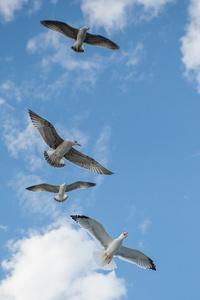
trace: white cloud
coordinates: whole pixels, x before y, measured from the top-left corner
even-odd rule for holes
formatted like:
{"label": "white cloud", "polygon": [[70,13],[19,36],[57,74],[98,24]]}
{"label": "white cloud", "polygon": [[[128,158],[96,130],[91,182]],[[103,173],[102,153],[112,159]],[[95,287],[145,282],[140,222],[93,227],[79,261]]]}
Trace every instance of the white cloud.
{"label": "white cloud", "polygon": [[200,58],[199,54],[200,50],[200,2],[197,0],[190,0],[189,9],[189,24],[187,25],[185,37],[184,35],[181,39],[182,46],[181,44],[182,60],[182,61],[185,66],[185,71],[184,75],[190,80],[194,80],[197,84],[197,88],[199,93],[200,93]]}
{"label": "white cloud", "polygon": [[4,21],[8,22],[13,20],[15,11],[20,10],[22,9],[24,4],[28,3],[28,0],[0,0],[0,15],[3,17]]}
{"label": "white cloud", "polygon": [[128,25],[132,22],[137,21],[144,18],[148,20],[158,15],[158,14],[164,7],[167,3],[174,2],[174,0],[108,0],[82,0],[81,8],[86,20],[90,23],[86,25],[99,27],[102,26],[108,33],[112,30],[116,31],[124,29]]}
{"label": "white cloud", "polygon": [[138,227],[144,235],[145,234],[146,234],[149,227],[151,223],[152,222],[148,219],[145,219],[144,221],[140,223]]}
{"label": "white cloud", "polygon": [[2,262],[2,266],[6,273],[6,277],[1,281],[0,288],[0,298],[6,300],[23,300],[27,299],[32,300],[59,300],[63,299],[76,300],[84,300],[88,299],[103,300],[116,300],[123,299],[126,295],[126,289],[124,280],[117,277],[115,272],[110,272],[98,273],[94,262],[92,253],[95,248],[95,242],[89,238],[87,234],[81,229],[75,231],[66,221],[59,225],[53,225],[46,229],[41,233],[35,232],[14,243],[9,243],[10,250],[13,252],[9,259]]}

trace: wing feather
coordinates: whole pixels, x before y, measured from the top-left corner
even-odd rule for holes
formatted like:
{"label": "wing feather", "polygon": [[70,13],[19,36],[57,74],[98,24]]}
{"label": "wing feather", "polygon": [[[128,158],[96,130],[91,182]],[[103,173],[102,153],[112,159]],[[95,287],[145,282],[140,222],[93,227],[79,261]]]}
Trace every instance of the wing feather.
{"label": "wing feather", "polygon": [[31,120],[33,124],[39,132],[43,139],[50,148],[55,149],[63,142],[63,139],[59,136],[54,127],[51,123],[41,117],[29,109],[29,113]]}
{"label": "wing feather", "polygon": [[103,47],[109,49],[116,50],[120,48],[119,46],[112,41],[107,38],[104,37],[100,35],[95,35],[88,33],[87,33],[85,38],[84,43],[89,44],[95,46]]}
{"label": "wing feather", "polygon": [[113,173],[104,167],[92,158],[78,151],[72,147],[68,152],[64,155],[65,159],[76,165],[77,165],[82,168],[86,169],[99,174],[104,174],[109,175],[113,174]]}
{"label": "wing feather", "polygon": [[30,190],[36,192],[43,192],[58,193],[59,191],[59,186],[57,185],[52,185],[44,183],[45,184],[40,184],[28,187],[25,189]]}
{"label": "wing feather", "polygon": [[110,244],[113,240],[108,234],[105,230],[102,224],[93,219],[83,215],[71,215],[72,219],[76,221],[80,226],[87,230],[90,235],[95,239],[99,241],[104,249],[107,249]]}
{"label": "wing feather", "polygon": [[81,181],[77,181],[77,182],[67,185],[66,188],[65,192],[69,192],[74,190],[88,188],[96,185],[96,183],[85,182]]}
{"label": "wing feather", "polygon": [[77,36],[79,30],[70,26],[67,24],[63,22],[56,21],[44,20],[45,21],[40,21],[42,25],[50,29],[58,32],[69,38],[74,39],[76,40]]}
{"label": "wing feather", "polygon": [[146,255],[142,252],[138,250],[133,249],[122,246],[121,246],[117,253],[114,255],[116,255],[121,259],[132,263],[137,265],[142,268],[156,270],[156,267],[153,261]]}

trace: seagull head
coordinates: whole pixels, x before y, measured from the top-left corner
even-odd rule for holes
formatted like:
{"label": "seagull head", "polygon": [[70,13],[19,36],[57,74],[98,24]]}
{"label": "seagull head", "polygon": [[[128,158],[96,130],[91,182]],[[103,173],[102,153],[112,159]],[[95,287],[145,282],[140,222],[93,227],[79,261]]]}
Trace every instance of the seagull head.
{"label": "seagull head", "polygon": [[85,29],[88,30],[91,28],[89,26],[85,26]]}
{"label": "seagull head", "polygon": [[125,232],[121,235],[123,235],[123,238],[127,237],[128,232]]}

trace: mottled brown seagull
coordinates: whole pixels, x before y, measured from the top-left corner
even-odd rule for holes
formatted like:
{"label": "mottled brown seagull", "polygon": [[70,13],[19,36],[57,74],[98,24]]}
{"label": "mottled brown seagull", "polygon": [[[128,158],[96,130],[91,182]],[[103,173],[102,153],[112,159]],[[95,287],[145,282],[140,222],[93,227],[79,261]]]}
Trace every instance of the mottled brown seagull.
{"label": "mottled brown seagull", "polygon": [[66,165],[63,159],[64,158],[70,162],[80,167],[91,171],[100,174],[111,175],[113,173],[104,167],[92,158],[78,151],[72,147],[76,145],[81,146],[75,141],[63,140],[58,134],[52,124],[35,113],[29,109],[29,114],[33,124],[39,132],[43,139],[50,148],[55,151],[44,151],[44,156],[46,160],[50,165],[54,167],[59,168],[66,166]]}
{"label": "mottled brown seagull", "polygon": [[102,224],[93,219],[83,215],[71,215],[72,219],[76,221],[80,226],[87,230],[90,235],[95,239],[100,242],[105,251],[94,251],[94,258],[96,262],[99,267],[105,270],[112,270],[117,268],[116,264],[113,258],[114,256],[118,256],[121,259],[137,265],[138,266],[145,269],[149,269],[156,270],[156,267],[153,261],[147,255],[140,251],[122,246],[123,239],[127,237],[128,232],[123,233],[116,239],[112,239],[108,234],[104,228]]}
{"label": "mottled brown seagull", "polygon": [[44,21],[40,21],[42,25],[50,29],[58,32],[69,38],[74,39],[76,42],[72,45],[71,49],[75,51],[80,53],[84,52],[84,50],[83,43],[84,43],[95,46],[103,47],[109,49],[115,50],[119,49],[119,46],[110,40],[104,37],[99,35],[95,35],[87,33],[87,32],[90,28],[88,26],[82,27],[84,28],[78,29],[74,28],[65,23],[57,21],[45,20]]}
{"label": "mottled brown seagull", "polygon": [[36,192],[45,192],[54,193],[59,194],[53,198],[59,202],[64,202],[68,197],[67,193],[66,195],[65,193],[73,191],[78,189],[82,189],[91,187],[96,185],[96,183],[85,182],[81,181],[78,181],[68,185],[65,183],[64,183],[60,185],[55,185],[47,184],[45,183],[32,186],[25,188],[28,190]]}

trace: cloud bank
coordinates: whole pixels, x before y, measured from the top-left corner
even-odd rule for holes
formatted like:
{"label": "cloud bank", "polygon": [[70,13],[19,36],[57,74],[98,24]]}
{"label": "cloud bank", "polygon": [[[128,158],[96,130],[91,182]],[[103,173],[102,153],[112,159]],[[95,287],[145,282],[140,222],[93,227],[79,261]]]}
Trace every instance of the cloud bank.
{"label": "cloud bank", "polygon": [[167,3],[174,2],[174,0],[108,0],[82,0],[81,8],[85,19],[89,21],[89,26],[103,27],[109,33],[114,30],[114,31],[123,29],[132,22],[137,21],[144,19],[148,20],[152,18],[157,16]]}
{"label": "cloud bank", "polygon": [[23,300],[27,299],[32,300],[58,300],[65,299],[82,300],[91,299],[100,300],[123,299],[126,295],[126,289],[124,280],[117,277],[115,272],[105,273],[98,273],[93,258],[92,253],[95,247],[95,242],[89,238],[87,234],[82,230],[75,230],[70,225],[63,221],[63,224],[50,226],[40,233],[32,232],[26,237],[14,243],[10,242],[9,247],[12,254],[9,259],[2,262],[2,267],[7,274],[5,279],[3,279],[0,285],[0,298],[6,300]]}

